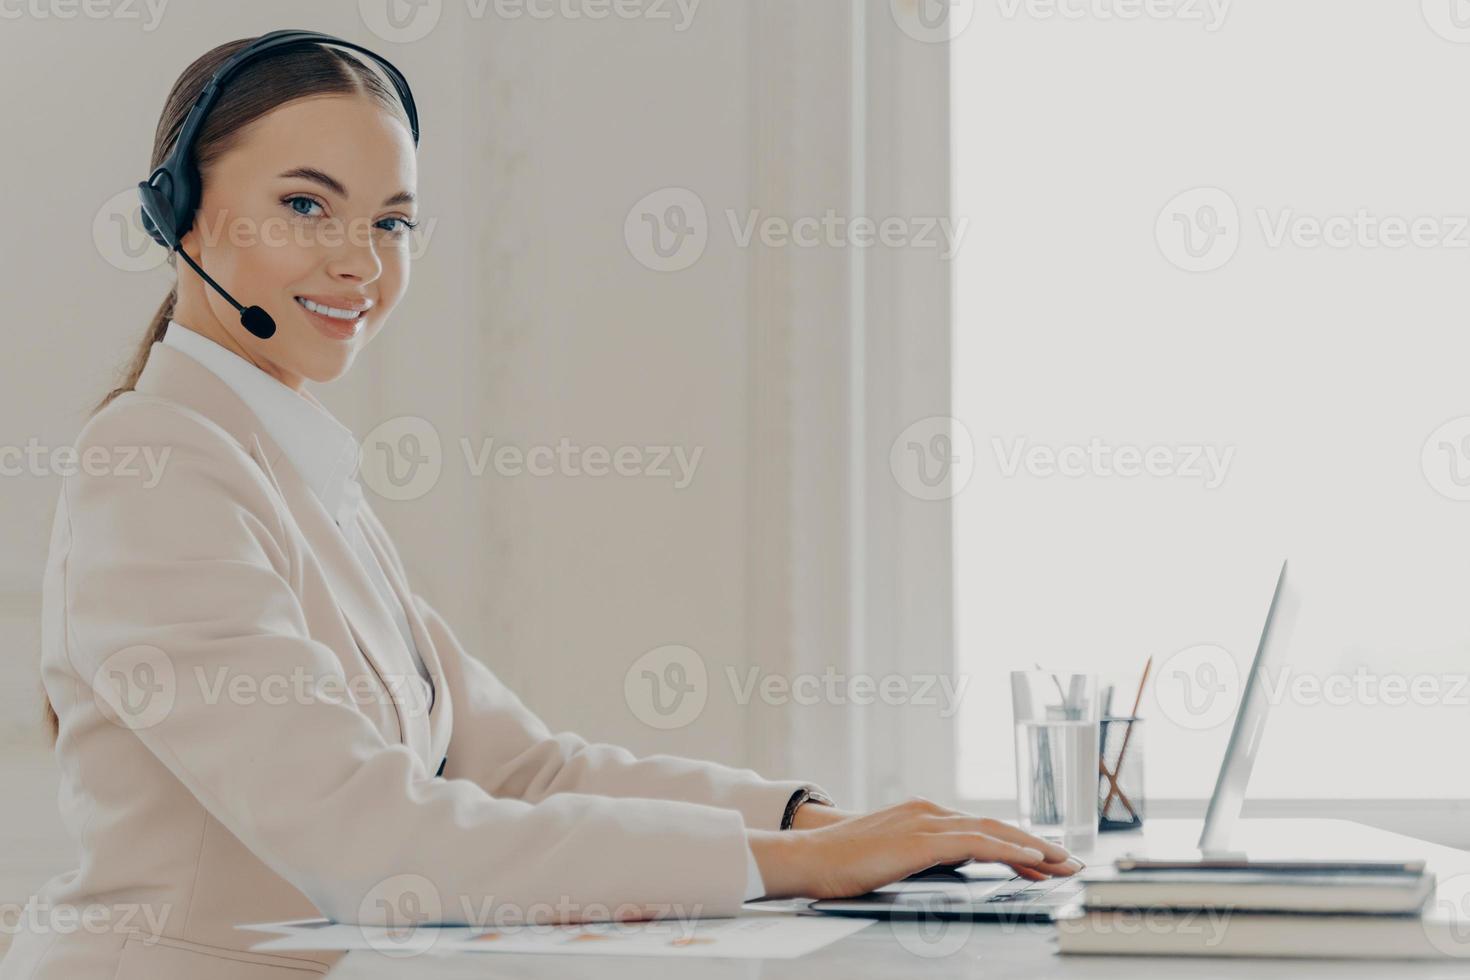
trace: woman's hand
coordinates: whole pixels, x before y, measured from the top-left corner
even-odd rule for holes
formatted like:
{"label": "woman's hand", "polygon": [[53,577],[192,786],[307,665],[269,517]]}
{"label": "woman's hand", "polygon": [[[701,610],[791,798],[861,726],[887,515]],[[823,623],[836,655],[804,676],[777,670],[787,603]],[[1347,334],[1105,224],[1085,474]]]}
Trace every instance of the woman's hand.
{"label": "woman's hand", "polygon": [[860,816],[809,803],[799,808],[790,831],[747,831],[748,839],[766,886],[766,898],[836,898],[860,895],[938,864],[957,864],[971,860],[1006,863],[1023,876],[1034,879],[1075,874],[1083,865],[1060,846],[1034,837],[1009,824],[952,810],[923,799],[915,799]]}

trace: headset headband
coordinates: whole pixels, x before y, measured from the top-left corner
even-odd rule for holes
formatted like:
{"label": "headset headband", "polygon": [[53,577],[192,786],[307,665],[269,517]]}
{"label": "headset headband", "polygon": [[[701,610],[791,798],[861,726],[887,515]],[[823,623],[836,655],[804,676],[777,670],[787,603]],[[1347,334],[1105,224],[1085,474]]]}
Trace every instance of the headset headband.
{"label": "headset headband", "polygon": [[408,83],[398,69],[385,59],[365,47],[328,35],[312,31],[287,29],[265,34],[238,52],[219,68],[201,93],[182,128],[174,150],[191,147],[205,117],[228,79],[247,64],[269,51],[293,44],[312,42],[347,48],[368,56],[382,67],[393,83],[408,116],[415,145],[419,142],[419,129],[415,104]]}

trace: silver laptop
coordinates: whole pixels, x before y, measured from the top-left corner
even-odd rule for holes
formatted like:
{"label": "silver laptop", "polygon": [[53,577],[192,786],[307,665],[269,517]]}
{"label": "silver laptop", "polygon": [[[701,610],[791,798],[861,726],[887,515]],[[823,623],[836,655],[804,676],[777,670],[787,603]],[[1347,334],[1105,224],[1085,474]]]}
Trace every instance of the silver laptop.
{"label": "silver laptop", "polygon": [[[959,867],[930,869],[895,885],[855,898],[819,900],[810,905],[811,910],[838,915],[885,918],[955,918],[1012,921],[1050,919],[1056,911],[1076,901],[1084,882],[1070,876],[1037,881],[1018,876],[995,876],[992,864],[973,864]],[[1262,676],[1281,667],[1300,605],[1299,596],[1287,584],[1287,562],[1283,561],[1208,809],[1196,855],[1175,855],[1187,862],[1240,860],[1243,856],[1229,851],[1229,841],[1240,814],[1269,708]],[[1146,855],[1131,855],[1136,862],[1148,862]]]}

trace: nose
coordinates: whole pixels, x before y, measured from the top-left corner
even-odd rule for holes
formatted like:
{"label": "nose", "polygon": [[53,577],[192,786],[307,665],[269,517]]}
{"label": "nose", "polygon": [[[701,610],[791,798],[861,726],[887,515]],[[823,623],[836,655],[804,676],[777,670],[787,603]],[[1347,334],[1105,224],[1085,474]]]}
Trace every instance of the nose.
{"label": "nose", "polygon": [[382,274],[383,265],[370,234],[363,240],[354,240],[355,236],[347,233],[340,248],[335,249],[327,264],[327,272],[335,279],[360,284],[372,282]]}

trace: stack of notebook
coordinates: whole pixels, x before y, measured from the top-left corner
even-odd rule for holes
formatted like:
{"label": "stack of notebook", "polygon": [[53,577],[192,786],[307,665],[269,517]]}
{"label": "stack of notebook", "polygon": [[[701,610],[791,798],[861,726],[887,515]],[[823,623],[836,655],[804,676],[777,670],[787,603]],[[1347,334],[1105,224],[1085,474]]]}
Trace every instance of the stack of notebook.
{"label": "stack of notebook", "polygon": [[1056,925],[1061,953],[1080,954],[1434,958],[1470,955],[1470,922],[1431,902],[1437,882],[1421,863],[1351,862],[1145,861],[1124,858],[1111,867],[1085,873],[1080,901],[1057,914]]}

